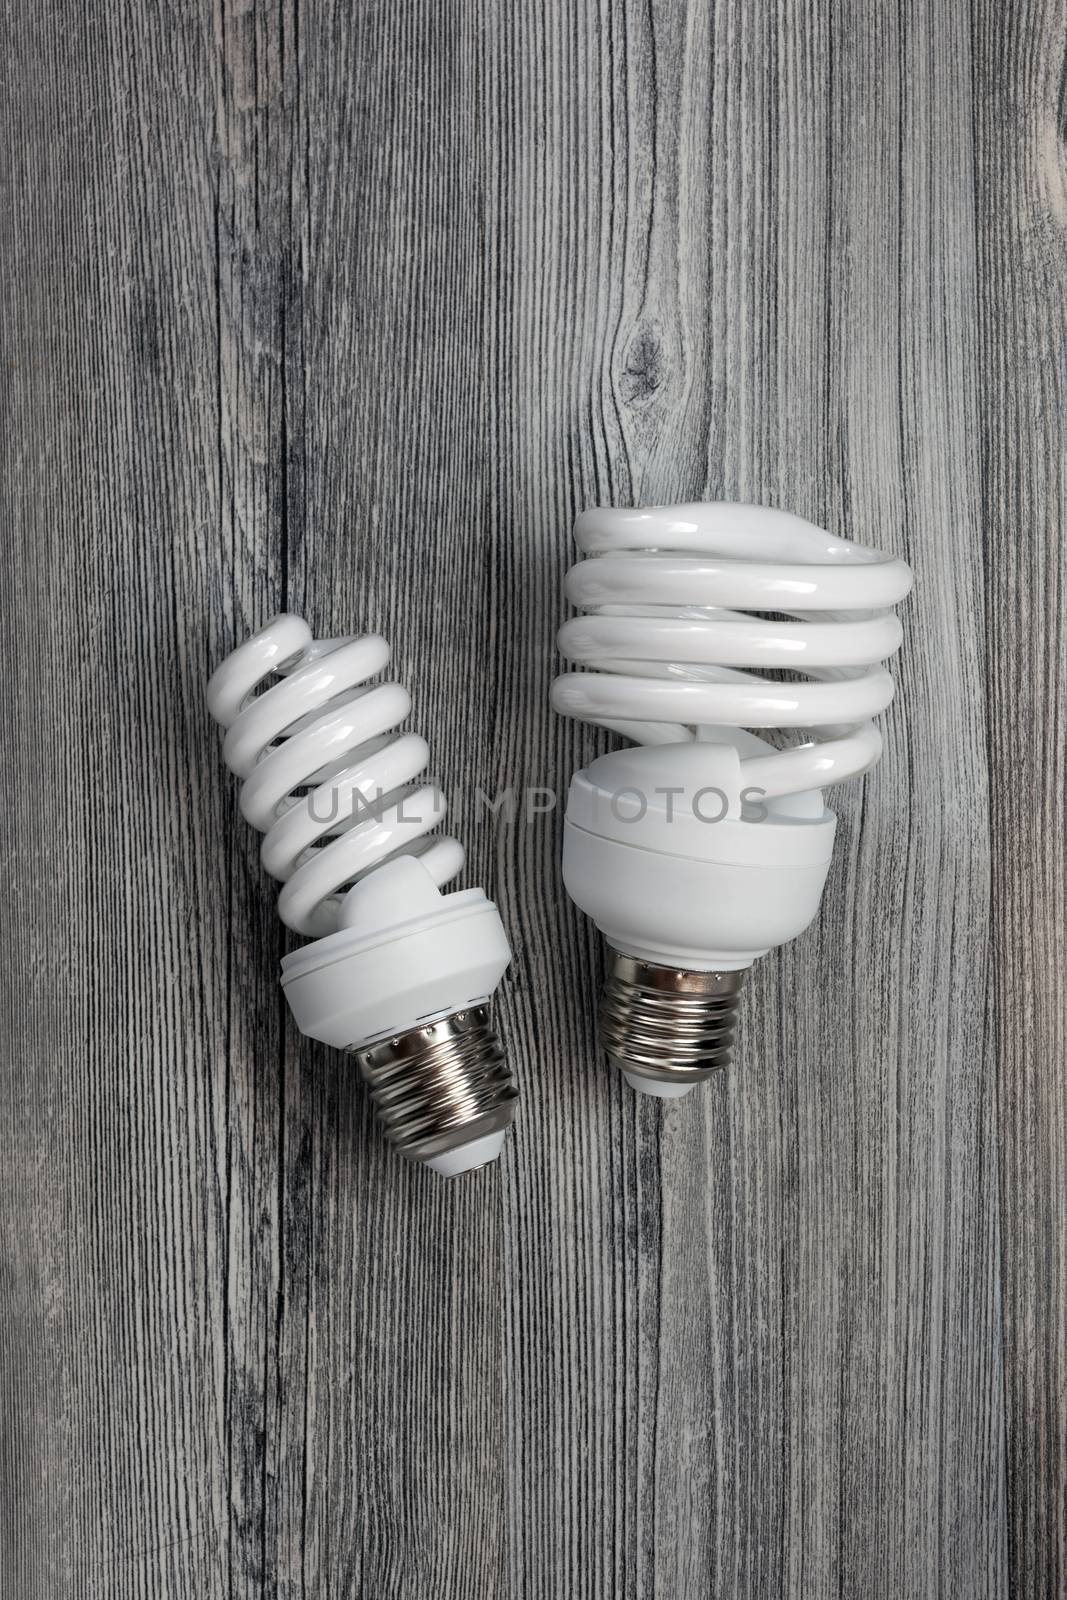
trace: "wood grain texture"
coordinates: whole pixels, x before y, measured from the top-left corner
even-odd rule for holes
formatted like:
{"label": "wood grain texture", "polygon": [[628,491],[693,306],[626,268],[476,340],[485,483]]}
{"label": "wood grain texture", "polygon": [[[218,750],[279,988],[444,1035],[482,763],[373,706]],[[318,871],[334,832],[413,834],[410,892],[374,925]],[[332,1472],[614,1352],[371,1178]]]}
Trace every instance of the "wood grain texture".
{"label": "wood grain texture", "polygon": [[[9,954],[0,983],[0,1594],[24,1597],[338,1596],[634,1600],[732,1596],[1056,1596],[1065,1571],[1064,1105],[1063,638],[1064,19],[1058,7],[935,4],[588,0],[481,7],[459,1],[44,7],[3,0],[1,450],[6,539],[2,706]],[[882,766],[838,795],[838,851],[819,924],[752,976],[734,1071],[691,1101],[665,1108],[635,1098],[597,1061],[593,1033],[599,943],[561,891],[558,816],[490,816],[472,794],[565,785],[597,742],[547,710],[572,518],[582,505],[704,497],[758,499],[906,555],[917,571]],[[317,633],[385,632],[470,851],[466,882],[485,882],[506,915],[517,958],[499,1010],[525,1099],[502,1165],[447,1187],[384,1149],[349,1063],[297,1039],[274,980],[285,940],[202,699],[207,674],[235,640],[281,607],[305,612]]]}
{"label": "wood grain texture", "polygon": [[1067,1058],[1067,896],[1064,732],[1067,725],[1067,638],[1064,630],[1067,427],[1067,12],[1062,5],[1028,5],[1000,19],[980,15],[974,35],[980,106],[977,147],[982,388],[999,396],[995,411],[983,418],[982,491],[986,514],[987,711],[992,776],[994,988],[998,1083],[1010,1547],[1014,1594],[1055,1597],[1067,1589],[1067,1235],[1062,1201],[1067,1172],[1067,1106],[1063,1071]]}

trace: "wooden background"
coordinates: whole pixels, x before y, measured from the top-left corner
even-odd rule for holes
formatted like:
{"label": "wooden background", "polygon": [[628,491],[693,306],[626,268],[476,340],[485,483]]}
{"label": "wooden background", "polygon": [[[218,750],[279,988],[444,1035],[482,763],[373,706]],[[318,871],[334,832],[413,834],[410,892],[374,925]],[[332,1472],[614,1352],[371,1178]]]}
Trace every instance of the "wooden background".
{"label": "wooden background", "polygon": [[[1064,518],[1067,489],[1067,19],[1062,1],[782,0],[321,0],[0,1],[2,676],[5,956],[0,984],[0,1592],[11,1600],[244,1596],[489,1597],[1048,1597],[1067,1594],[1067,1219]],[[598,943],[561,894],[557,818],[508,829],[468,817],[469,875],[500,900],[517,953],[500,1014],[525,1098],[501,1166],[452,1187],[396,1161],[377,1138],[349,1062],[297,1039],[275,981],[285,939],[204,706],[204,680],[235,639],[282,607],[305,612],[318,632],[384,630],[447,784],[562,786],[595,743],[546,709],[572,514],[584,505],[704,497],[759,499],[904,554],[917,570],[883,765],[839,794],[840,840],[821,920],[753,978],[730,1077],[672,1108],[633,1098],[597,1059],[592,1034]]]}

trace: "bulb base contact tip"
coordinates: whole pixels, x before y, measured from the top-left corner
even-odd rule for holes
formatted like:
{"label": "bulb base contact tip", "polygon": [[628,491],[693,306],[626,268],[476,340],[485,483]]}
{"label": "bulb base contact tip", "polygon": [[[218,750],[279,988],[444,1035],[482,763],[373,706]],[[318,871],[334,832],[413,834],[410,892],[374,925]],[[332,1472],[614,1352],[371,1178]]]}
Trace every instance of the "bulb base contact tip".
{"label": "bulb base contact tip", "polygon": [[609,948],[609,963],[599,1010],[600,1041],[612,1065],[619,1069],[633,1089],[662,1098],[674,1098],[729,1066],[732,1056],[737,1008],[745,970],[696,971],[651,963]]}
{"label": "bulb base contact tip", "polygon": [[502,1047],[491,1022],[489,1005],[480,1005],[444,1016],[392,1037],[352,1049],[371,1094],[379,1122],[388,1141],[403,1155],[449,1178],[477,1169],[498,1158],[519,1095]]}

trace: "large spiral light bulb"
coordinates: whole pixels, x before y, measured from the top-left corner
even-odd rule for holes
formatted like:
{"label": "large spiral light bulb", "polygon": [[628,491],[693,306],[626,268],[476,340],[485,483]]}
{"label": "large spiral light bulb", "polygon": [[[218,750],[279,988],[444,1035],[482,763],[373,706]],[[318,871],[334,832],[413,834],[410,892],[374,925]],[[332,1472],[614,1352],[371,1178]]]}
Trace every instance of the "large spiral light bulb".
{"label": "large spiral light bulb", "polygon": [[240,803],[244,818],[265,834],[261,855],[264,868],[283,883],[278,909],[285,924],[315,941],[282,959],[282,985],[302,1032],[355,1055],[387,1137],[402,1153],[449,1177],[479,1167],[499,1156],[517,1092],[489,1017],[489,1002],[511,957],[497,910],[480,888],[443,895],[439,888],[461,870],[465,854],[456,839],[428,836],[446,812],[439,790],[416,781],[428,762],[428,746],[418,734],[394,732],[412,708],[407,691],[397,683],[368,684],[390,658],[386,640],[374,635],[315,641],[301,617],[280,614],[232,653],[211,677],[207,692],[210,712],[226,731],[223,759],[243,781]]}
{"label": "large spiral light bulb", "polygon": [[[584,557],[566,576],[566,595],[580,612],[558,634],[561,653],[587,670],[558,677],[551,692],[555,710],[620,733],[640,746],[600,757],[572,780],[565,824],[563,871],[568,893],[602,930],[611,948],[599,1019],[602,1044],[633,1087],[663,1097],[677,1096],[729,1062],[742,975],[756,958],[802,932],[817,912],[830,861],[836,818],[824,805],[821,788],[869,769],[881,754],[881,735],[871,720],[893,699],[893,681],[879,664],[901,644],[901,624],[887,609],[908,595],[913,577],[905,562],[829,534],[792,514],[756,506],[709,503],[627,510],[595,509],[578,516],[574,534]],[[782,749],[757,736],[753,729],[803,729],[812,737]]]}

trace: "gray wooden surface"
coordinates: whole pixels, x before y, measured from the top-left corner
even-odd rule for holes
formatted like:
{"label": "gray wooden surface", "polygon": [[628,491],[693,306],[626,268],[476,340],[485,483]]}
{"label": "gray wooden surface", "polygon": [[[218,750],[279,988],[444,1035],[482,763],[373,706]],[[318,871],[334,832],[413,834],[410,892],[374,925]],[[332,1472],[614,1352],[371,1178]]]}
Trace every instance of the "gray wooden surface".
{"label": "gray wooden surface", "polygon": [[[2,0],[1,706],[6,958],[0,983],[0,1592],[5,1598],[285,1596],[448,1597],[1052,1597],[1067,1592],[1067,1318],[1063,523],[1067,493],[1067,189],[1063,4],[582,0],[84,4]],[[448,1187],[385,1152],[347,1061],[297,1039],[274,980],[285,941],[202,700],[205,677],[237,637],[282,607],[306,612],[317,631],[384,630],[446,784],[562,786],[595,743],[546,709],[572,514],[585,504],[703,497],[761,499],[906,555],[917,571],[883,765],[839,795],[839,845],[820,923],[753,977],[731,1076],[673,1108],[633,1099],[596,1059],[592,1018],[600,952],[558,881],[558,818],[509,829],[467,817],[470,875],[499,898],[517,949],[501,1015],[525,1097],[502,1165]]]}

